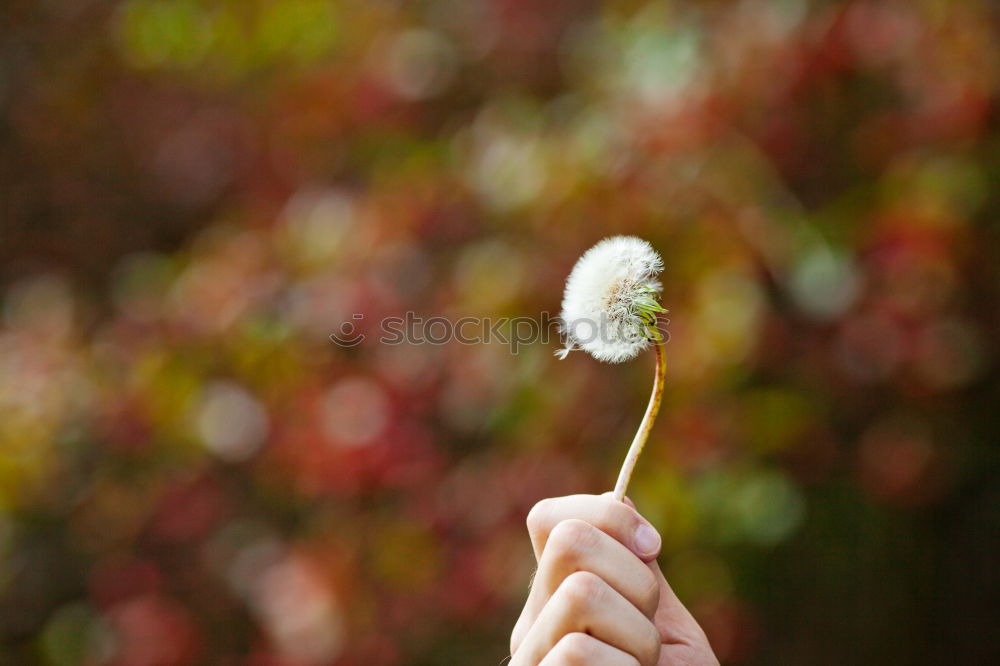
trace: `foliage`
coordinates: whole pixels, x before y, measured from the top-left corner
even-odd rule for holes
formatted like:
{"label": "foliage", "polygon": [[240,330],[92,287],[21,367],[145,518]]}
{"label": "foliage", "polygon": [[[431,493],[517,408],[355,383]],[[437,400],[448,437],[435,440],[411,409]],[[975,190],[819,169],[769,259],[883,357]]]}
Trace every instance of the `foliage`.
{"label": "foliage", "polygon": [[[499,663],[532,569],[522,518],[542,496],[608,490],[646,399],[650,368],[553,360],[554,336],[509,351],[503,327],[485,344],[379,344],[384,317],[530,317],[557,310],[564,278],[582,249],[619,232],[648,238],[666,259],[663,304],[670,308],[666,403],[630,492],[664,534],[663,567],[727,663],[997,663],[998,450],[998,88],[1000,61],[996,9],[985,1],[522,2],[515,0],[74,0],[6,0],[0,63],[0,255],[6,287],[0,343],[0,663],[123,666]],[[330,341],[346,322],[368,337],[351,348]]]}

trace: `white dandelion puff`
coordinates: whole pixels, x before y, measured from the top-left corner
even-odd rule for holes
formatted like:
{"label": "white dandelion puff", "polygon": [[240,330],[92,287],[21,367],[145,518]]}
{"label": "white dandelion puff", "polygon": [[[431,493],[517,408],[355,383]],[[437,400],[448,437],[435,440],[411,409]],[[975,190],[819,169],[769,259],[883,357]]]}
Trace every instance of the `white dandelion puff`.
{"label": "white dandelion puff", "polygon": [[601,361],[616,363],[633,359],[656,339],[656,314],[664,311],[656,302],[660,289],[656,276],[663,270],[663,261],[648,242],[635,237],[617,236],[603,240],[586,252],[577,262],[568,278],[562,304],[561,327],[566,339],[566,347],[555,354],[564,359],[573,349],[582,349]]}
{"label": "white dandelion puff", "polygon": [[598,360],[615,363],[632,360],[652,344],[656,353],[656,369],[653,390],[646,412],[629,450],[615,486],[614,497],[621,502],[637,461],[651,430],[661,403],[665,373],[665,356],[663,352],[663,339],[657,327],[658,315],[667,311],[658,302],[661,286],[656,278],[663,269],[662,257],[645,241],[631,236],[616,236],[602,241],[590,249],[577,261],[568,278],[562,303],[561,328],[566,340],[566,346],[555,354],[564,360],[572,350],[582,349]]}

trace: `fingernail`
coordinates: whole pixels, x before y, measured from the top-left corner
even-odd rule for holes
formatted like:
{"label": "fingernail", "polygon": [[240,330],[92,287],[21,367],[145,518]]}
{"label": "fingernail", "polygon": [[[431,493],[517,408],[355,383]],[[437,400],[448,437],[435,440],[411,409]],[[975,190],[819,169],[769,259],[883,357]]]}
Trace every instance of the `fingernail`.
{"label": "fingernail", "polygon": [[635,544],[639,555],[644,556],[651,556],[657,554],[661,546],[661,537],[651,525],[642,522],[635,531]]}

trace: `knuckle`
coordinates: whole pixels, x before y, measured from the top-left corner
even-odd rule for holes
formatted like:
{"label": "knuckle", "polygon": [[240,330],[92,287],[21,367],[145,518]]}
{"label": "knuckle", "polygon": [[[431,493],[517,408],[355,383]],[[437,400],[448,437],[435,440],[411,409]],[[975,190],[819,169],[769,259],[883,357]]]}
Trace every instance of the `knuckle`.
{"label": "knuckle", "polygon": [[599,604],[606,584],[600,577],[593,573],[586,571],[577,571],[567,577],[559,588],[566,603],[572,608],[579,608],[594,604]]}
{"label": "knuckle", "polygon": [[578,632],[573,632],[562,637],[553,650],[559,658],[558,663],[568,666],[582,666],[595,663],[596,653],[594,640],[586,634]]}
{"label": "knuckle", "polygon": [[551,531],[546,547],[553,549],[553,555],[560,560],[570,562],[578,559],[580,552],[592,546],[596,538],[595,532],[596,528],[581,520],[575,519],[568,519],[560,522]]}
{"label": "knuckle", "polygon": [[541,533],[545,528],[548,522],[548,517],[552,512],[552,504],[553,500],[550,497],[539,501],[529,511],[526,518],[526,523],[529,533],[533,535]]}
{"label": "knuckle", "polygon": [[659,583],[654,574],[647,568],[642,581],[639,592],[639,596],[640,610],[648,617],[652,617],[659,605],[660,593]]}
{"label": "knuckle", "polygon": [[661,647],[659,632],[652,623],[648,623],[640,646],[639,646],[637,658],[641,666],[654,666],[658,663]]}

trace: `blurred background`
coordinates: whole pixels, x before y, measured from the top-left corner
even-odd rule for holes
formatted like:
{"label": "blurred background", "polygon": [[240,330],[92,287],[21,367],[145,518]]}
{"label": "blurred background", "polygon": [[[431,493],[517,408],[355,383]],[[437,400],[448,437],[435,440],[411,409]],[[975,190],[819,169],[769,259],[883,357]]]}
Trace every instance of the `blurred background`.
{"label": "blurred background", "polygon": [[[611,367],[581,354],[554,360],[558,339],[527,344],[515,356],[505,344],[383,345],[377,341],[382,316],[539,316],[557,312],[566,275],[580,253],[604,236],[627,232],[650,240],[666,259],[664,303],[670,309],[667,401],[629,494],[665,535],[662,566],[726,664],[1000,664],[1000,375],[998,371],[1000,216],[1000,12],[987,0],[772,0],[643,2],[639,0],[3,0],[0,36],[0,664],[154,666],[458,665],[500,663],[533,568],[523,517],[542,496],[609,490],[649,395],[652,358]],[[370,337],[351,349],[330,342],[346,321]]]}

